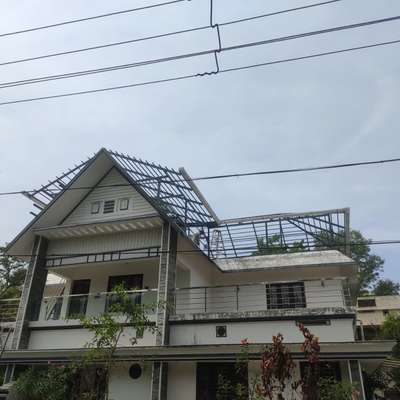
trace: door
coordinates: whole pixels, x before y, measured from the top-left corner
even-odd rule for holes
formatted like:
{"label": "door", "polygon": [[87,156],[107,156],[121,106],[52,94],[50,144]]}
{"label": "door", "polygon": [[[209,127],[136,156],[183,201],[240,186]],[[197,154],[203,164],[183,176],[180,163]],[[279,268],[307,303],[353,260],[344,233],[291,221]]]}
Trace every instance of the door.
{"label": "door", "polygon": [[88,296],[90,288],[90,279],[86,279],[82,280],[73,280],[70,293],[71,295],[68,306],[67,317],[70,318],[84,316],[86,313],[87,304],[88,300]]}
{"label": "door", "polygon": [[234,394],[233,390],[238,384],[242,384],[244,394],[248,392],[248,373],[247,366],[238,369],[236,363],[197,363],[196,400],[214,400],[218,399],[225,400],[232,400]]}

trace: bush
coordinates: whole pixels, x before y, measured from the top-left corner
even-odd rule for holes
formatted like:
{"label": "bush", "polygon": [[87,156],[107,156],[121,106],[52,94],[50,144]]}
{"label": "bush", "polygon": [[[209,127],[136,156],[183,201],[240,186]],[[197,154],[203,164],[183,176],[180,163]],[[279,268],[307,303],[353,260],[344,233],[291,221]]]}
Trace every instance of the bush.
{"label": "bush", "polygon": [[359,397],[354,397],[356,392],[355,387],[351,383],[347,382],[338,382],[331,378],[321,378],[319,384],[319,400],[350,400]]}
{"label": "bush", "polygon": [[16,381],[13,388],[20,400],[64,400],[68,397],[71,384],[72,371],[68,368],[63,366],[51,366],[44,368],[30,368],[23,372],[21,374]]}

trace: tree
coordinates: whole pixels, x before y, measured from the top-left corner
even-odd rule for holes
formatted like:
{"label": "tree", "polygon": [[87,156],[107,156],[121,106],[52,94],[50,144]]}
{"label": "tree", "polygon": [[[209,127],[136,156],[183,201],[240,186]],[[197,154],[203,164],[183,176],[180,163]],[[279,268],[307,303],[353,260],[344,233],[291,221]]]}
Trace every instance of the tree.
{"label": "tree", "polygon": [[383,339],[391,340],[395,340],[397,343],[393,350],[393,356],[400,359],[400,315],[388,314],[385,319],[381,327],[381,335]]}
{"label": "tree", "polygon": [[115,355],[122,335],[127,336],[132,346],[148,331],[155,333],[158,328],[149,320],[149,311],[154,312],[156,305],[143,305],[136,301],[122,285],[116,287],[112,296],[112,302],[104,313],[93,317],[82,317],[81,321],[84,327],[94,335],[86,345],[87,350],[78,358],[72,359],[65,365],[48,365],[29,368],[18,377],[12,390],[16,400],[63,400],[67,399],[80,400],[88,400],[109,399],[109,385],[110,373],[116,362]]}
{"label": "tree", "polygon": [[5,253],[5,247],[0,247],[0,299],[9,298],[18,298],[21,293],[21,289],[25,279],[26,271],[26,263],[23,262],[13,257],[9,256]]}
{"label": "tree", "polygon": [[[384,260],[379,256],[371,253],[371,249],[369,244],[371,241],[363,236],[360,231],[355,230],[351,230],[350,235],[350,243],[351,257],[357,264],[359,266],[357,284],[355,290],[355,296],[366,295],[372,289],[372,285],[378,281],[380,274],[383,270]],[[334,236],[329,233],[321,232],[316,237],[316,244],[318,249],[337,249],[345,253],[345,236],[343,231]]]}
{"label": "tree", "polygon": [[268,238],[261,238],[257,239],[257,250],[252,255],[263,255],[278,254],[305,251],[305,248],[303,240],[298,242],[294,242],[289,246],[283,242],[280,235],[274,235]]}
{"label": "tree", "polygon": [[396,283],[389,279],[382,279],[378,281],[374,287],[373,292],[374,295],[378,296],[395,295],[399,295],[400,293],[400,283]]}

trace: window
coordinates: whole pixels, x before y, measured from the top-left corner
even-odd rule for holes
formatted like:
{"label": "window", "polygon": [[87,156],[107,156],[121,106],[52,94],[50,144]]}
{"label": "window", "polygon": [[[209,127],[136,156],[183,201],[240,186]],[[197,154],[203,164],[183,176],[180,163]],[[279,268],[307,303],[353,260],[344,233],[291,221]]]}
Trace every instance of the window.
{"label": "window", "polygon": [[68,309],[67,313],[67,317],[72,319],[74,318],[78,318],[86,314],[86,309],[88,300],[88,296],[90,287],[90,279],[86,279],[82,280],[75,280],[73,281],[70,294],[73,295],[69,299]]}
{"label": "window", "polygon": [[357,303],[358,303],[358,307],[376,307],[376,303],[375,298],[367,298],[363,299],[359,299]]}
{"label": "window", "polygon": [[119,200],[119,210],[121,211],[128,210],[129,206],[130,200],[129,198],[124,198]]}
{"label": "window", "polygon": [[[340,362],[332,361],[321,361],[319,364],[321,378],[325,378],[326,379],[330,378],[338,382],[342,381],[341,380],[341,375]],[[307,371],[310,367],[310,364],[307,362],[300,362],[300,368],[301,378],[304,378]]]}
{"label": "window", "polygon": [[[124,289],[128,291],[139,290],[143,288],[143,274],[135,274],[137,275],[132,275],[110,276],[109,279],[107,292],[113,292],[116,286],[123,285]],[[113,303],[114,304],[118,303],[118,298],[114,294],[109,294],[107,297],[106,308],[110,307]],[[130,293],[129,296],[133,304],[141,304],[141,293]]]}
{"label": "window", "polygon": [[304,282],[295,282],[293,283],[288,283],[270,284],[266,285],[267,305],[268,309],[276,309],[299,308],[306,308],[306,303],[304,286]]}
{"label": "window", "polygon": [[222,325],[224,326],[216,326],[216,337],[227,337],[227,329],[226,325]]}
{"label": "window", "polygon": [[91,214],[98,214],[100,211],[100,205],[101,205],[100,201],[96,201],[96,202],[91,203]]}
{"label": "window", "polygon": [[108,201],[104,201],[103,209],[103,213],[105,214],[109,213],[113,213],[115,209],[115,200],[106,200]]}
{"label": "window", "polygon": [[142,369],[140,365],[136,363],[134,364],[132,364],[129,369],[129,376],[134,380],[138,379],[141,377],[142,373]]}
{"label": "window", "polygon": [[219,381],[230,382],[232,388],[235,388],[239,384],[243,385],[244,389],[248,387],[248,366],[238,369],[235,363],[225,363],[215,362],[205,363],[201,362],[197,363],[196,384],[196,400],[217,400],[218,398],[229,399],[236,398],[234,390],[230,390],[222,396],[217,396],[218,393]]}

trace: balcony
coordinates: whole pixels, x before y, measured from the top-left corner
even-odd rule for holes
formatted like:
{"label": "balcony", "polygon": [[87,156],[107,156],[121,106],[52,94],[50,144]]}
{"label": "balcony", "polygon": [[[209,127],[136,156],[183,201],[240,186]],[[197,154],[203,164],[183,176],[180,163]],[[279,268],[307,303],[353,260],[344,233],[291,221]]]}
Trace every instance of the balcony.
{"label": "balcony", "polygon": [[[118,299],[115,292],[104,292],[100,293],[78,294],[59,296],[51,296],[43,297],[42,301],[35,306],[36,316],[32,321],[34,325],[38,324],[55,325],[66,324],[84,317],[90,317],[97,316],[107,311],[112,304],[118,301]],[[133,304],[140,305],[140,304],[149,306],[156,305],[157,301],[157,289],[146,289],[144,290],[135,290],[127,291],[128,296]]]}
{"label": "balcony", "polygon": [[212,314],[231,314],[261,312],[266,315],[299,315],[311,313],[324,309],[337,312],[346,310],[351,304],[349,289],[344,286],[341,280],[328,280],[324,281],[285,282],[263,283],[253,283],[238,285],[198,287],[175,289],[174,319],[193,319],[193,315],[201,314],[210,316]]}
{"label": "balcony", "polygon": [[16,299],[4,299],[0,300],[0,324],[15,322],[18,310],[20,299],[18,298],[14,298]]}

